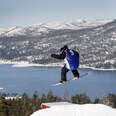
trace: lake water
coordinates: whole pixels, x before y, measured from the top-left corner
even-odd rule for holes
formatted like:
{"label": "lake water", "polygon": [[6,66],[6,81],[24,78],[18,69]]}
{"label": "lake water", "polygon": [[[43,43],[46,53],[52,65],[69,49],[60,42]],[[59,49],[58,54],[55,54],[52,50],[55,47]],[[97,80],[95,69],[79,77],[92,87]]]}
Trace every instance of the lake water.
{"label": "lake water", "polygon": [[[68,98],[73,95],[77,94],[78,93],[85,93],[92,99],[96,98],[97,97],[101,98],[109,93],[115,93],[116,95],[116,71],[99,71],[88,69],[79,69],[79,73],[82,74],[89,72],[89,75],[86,76],[75,81],[71,81],[61,86],[53,87],[49,85],[51,85],[57,82],[59,82],[60,78],[60,72],[61,68],[59,67],[16,67],[12,67],[12,65],[7,64],[0,64],[0,87],[5,88],[6,88],[6,93],[17,93],[21,94],[25,92],[31,96],[34,92],[34,91],[38,91],[39,96],[40,96],[44,93],[45,95],[50,89],[53,93],[53,94],[61,97],[65,94],[63,93],[66,92]],[[72,78],[73,76],[71,72],[68,72],[67,79]]]}

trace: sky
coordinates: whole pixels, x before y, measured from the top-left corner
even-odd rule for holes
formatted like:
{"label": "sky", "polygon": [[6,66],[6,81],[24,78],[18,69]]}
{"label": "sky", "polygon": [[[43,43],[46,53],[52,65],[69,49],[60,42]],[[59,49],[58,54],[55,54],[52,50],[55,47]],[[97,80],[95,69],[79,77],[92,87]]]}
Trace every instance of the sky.
{"label": "sky", "polygon": [[115,19],[116,17],[116,0],[0,0],[0,28],[12,26],[26,26],[30,25],[43,23],[51,21],[71,21],[79,19],[91,20],[102,19]]}

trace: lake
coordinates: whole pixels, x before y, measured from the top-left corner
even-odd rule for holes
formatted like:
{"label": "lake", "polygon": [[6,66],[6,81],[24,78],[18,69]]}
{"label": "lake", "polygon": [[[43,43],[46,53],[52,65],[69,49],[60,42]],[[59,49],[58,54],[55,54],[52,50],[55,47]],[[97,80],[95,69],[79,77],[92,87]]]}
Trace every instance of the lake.
{"label": "lake", "polygon": [[[77,80],[73,81],[71,81],[61,86],[54,87],[50,85],[60,81],[60,75],[61,67],[12,67],[12,65],[8,64],[0,64],[0,88],[6,88],[6,93],[17,93],[21,94],[26,92],[28,94],[31,96],[36,90],[38,93],[40,97],[43,93],[46,94],[50,89],[53,93],[53,94],[61,97],[65,94],[63,93],[66,92],[67,98],[78,93],[86,93],[91,99],[95,99],[97,97],[101,98],[109,93],[115,93],[116,95],[116,71],[103,71],[88,69],[79,69],[79,73],[82,74],[88,72],[90,73],[86,76]],[[68,72],[67,77],[68,79],[73,77],[72,73],[70,72]]]}

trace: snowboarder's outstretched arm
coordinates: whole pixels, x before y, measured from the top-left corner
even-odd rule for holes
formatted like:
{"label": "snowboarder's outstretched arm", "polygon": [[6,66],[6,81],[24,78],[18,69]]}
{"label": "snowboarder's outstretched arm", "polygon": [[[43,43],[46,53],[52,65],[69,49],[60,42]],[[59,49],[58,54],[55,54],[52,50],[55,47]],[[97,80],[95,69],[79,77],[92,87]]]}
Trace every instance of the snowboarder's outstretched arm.
{"label": "snowboarder's outstretched arm", "polygon": [[66,53],[65,52],[61,54],[51,54],[51,57],[58,59],[64,59],[66,57]]}

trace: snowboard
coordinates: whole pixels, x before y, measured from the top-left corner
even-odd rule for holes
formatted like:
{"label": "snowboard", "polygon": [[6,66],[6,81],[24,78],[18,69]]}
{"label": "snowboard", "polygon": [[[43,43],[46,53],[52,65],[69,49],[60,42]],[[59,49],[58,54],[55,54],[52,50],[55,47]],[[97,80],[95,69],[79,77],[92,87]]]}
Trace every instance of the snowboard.
{"label": "snowboard", "polygon": [[68,80],[67,81],[62,83],[60,82],[50,85],[52,86],[57,86],[64,85],[64,84],[74,80],[77,80],[88,75],[88,71],[87,73],[81,74],[79,78],[72,78]]}

